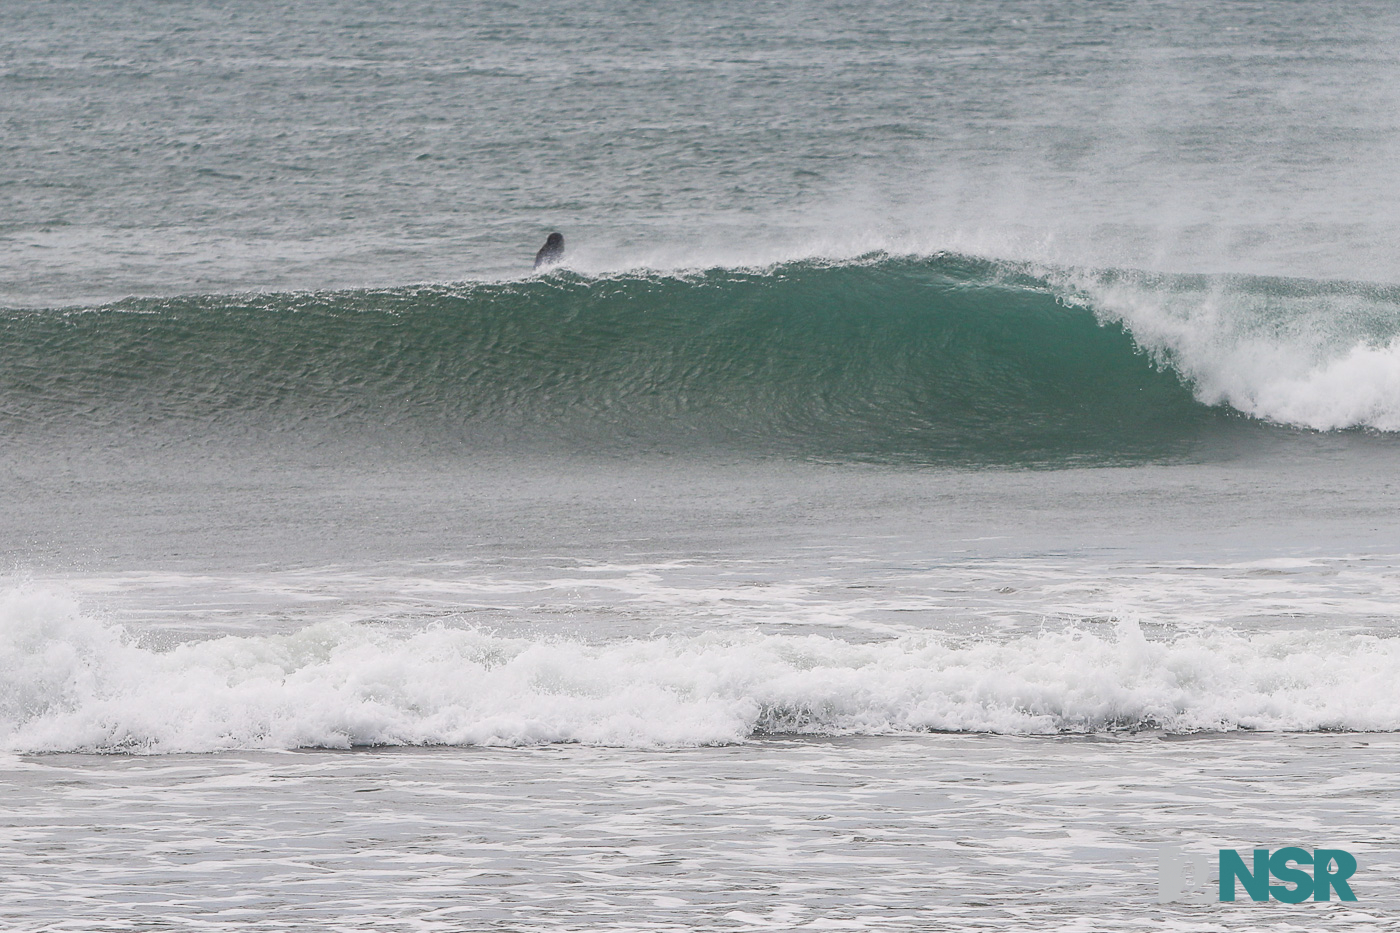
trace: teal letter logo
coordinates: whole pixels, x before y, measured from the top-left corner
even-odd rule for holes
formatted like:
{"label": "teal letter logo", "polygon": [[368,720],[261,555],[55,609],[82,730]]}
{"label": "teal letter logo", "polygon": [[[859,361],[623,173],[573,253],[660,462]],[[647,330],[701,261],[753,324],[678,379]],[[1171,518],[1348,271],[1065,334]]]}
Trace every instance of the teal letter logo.
{"label": "teal letter logo", "polygon": [[1268,873],[1269,853],[1267,849],[1255,849],[1253,855],[1253,872],[1248,869],[1236,851],[1232,850],[1219,850],[1219,900],[1224,901],[1235,901],[1235,881],[1239,880],[1253,901],[1267,901],[1269,896]]}
{"label": "teal letter logo", "polygon": [[1270,885],[1269,890],[1273,897],[1286,903],[1300,903],[1312,895],[1313,879],[1309,873],[1299,868],[1289,867],[1288,862],[1296,862],[1301,865],[1313,865],[1313,857],[1306,850],[1295,847],[1288,847],[1277,850],[1269,859],[1269,870],[1274,877],[1286,883],[1291,883],[1296,886],[1290,890],[1286,885]]}
{"label": "teal letter logo", "polygon": [[[1237,885],[1242,886],[1252,901],[1263,902],[1272,898],[1285,903],[1300,903],[1310,898],[1316,901],[1328,901],[1334,889],[1341,901],[1355,901],[1356,897],[1347,881],[1357,870],[1357,860],[1348,852],[1338,849],[1319,849],[1312,853],[1298,847],[1285,847],[1270,853],[1269,849],[1253,849],[1252,866],[1248,866],[1235,850],[1219,850],[1219,900],[1235,902]],[[1301,866],[1313,866],[1311,873]],[[1282,883],[1270,884],[1271,877]]]}
{"label": "teal letter logo", "polygon": [[[1315,901],[1330,901],[1329,889],[1335,889],[1340,900],[1353,902],[1357,898],[1346,881],[1356,872],[1358,866],[1355,858],[1344,850],[1334,849],[1317,849],[1314,854],[1314,892],[1313,896]],[[1328,871],[1329,865],[1335,863],[1337,869],[1335,873]]]}

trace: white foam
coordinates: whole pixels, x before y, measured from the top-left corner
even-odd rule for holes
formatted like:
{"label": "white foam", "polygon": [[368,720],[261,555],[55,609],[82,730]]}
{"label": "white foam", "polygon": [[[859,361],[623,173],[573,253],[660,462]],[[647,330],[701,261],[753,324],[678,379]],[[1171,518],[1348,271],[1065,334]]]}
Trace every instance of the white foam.
{"label": "white foam", "polygon": [[340,747],[381,744],[517,745],[566,742],[637,746],[732,743],[762,732],[887,734],[931,730],[1037,734],[1145,727],[1173,730],[1400,730],[1400,639],[1309,631],[1244,633],[1222,628],[1149,639],[1130,618],[1111,628],[1087,626],[998,638],[915,633],[863,645],[825,636],[718,633],[605,641],[509,637],[476,629],[439,626],[401,630],[366,624],[324,621],[284,635],[231,636],[154,651],[121,629],[82,613],[70,599],[42,590],[18,587],[0,597],[0,746],[12,752],[75,751],[195,752],[234,748]]}
{"label": "white foam", "polygon": [[[1394,305],[1359,288],[1351,294],[1266,294],[1219,279],[1206,288],[1174,287],[1169,281],[1119,280],[1108,282],[1089,273],[1051,273],[1071,297],[1093,308],[1105,321],[1122,323],[1141,347],[1179,372],[1190,383],[1197,398],[1207,405],[1227,405],[1250,416],[1279,423],[1322,430],[1364,427],[1387,431],[1400,430],[1400,335],[1394,334]],[[1392,322],[1387,329],[1376,322]]]}

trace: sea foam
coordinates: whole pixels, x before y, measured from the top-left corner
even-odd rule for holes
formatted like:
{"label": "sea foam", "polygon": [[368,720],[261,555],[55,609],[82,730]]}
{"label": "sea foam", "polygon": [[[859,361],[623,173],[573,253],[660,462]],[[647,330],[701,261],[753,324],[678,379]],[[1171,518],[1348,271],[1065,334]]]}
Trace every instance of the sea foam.
{"label": "sea foam", "polygon": [[164,753],[246,748],[345,747],[375,745],[524,745],[567,742],[640,747],[732,743],[765,734],[894,734],[930,731],[1048,734],[1148,728],[1173,731],[1242,730],[1400,730],[1400,639],[1309,631],[1246,633],[1220,628],[1149,639],[1131,618],[999,638],[918,634],[859,644],[825,636],[718,633],[592,641],[510,635],[442,624],[410,629],[341,622],[316,623],[290,634],[224,637],[156,649],[130,632],[87,614],[61,594],[21,586],[0,596],[0,745],[12,752],[70,751]]}
{"label": "sea foam", "polygon": [[1123,325],[1142,349],[1181,375],[1203,404],[1225,405],[1257,419],[1319,430],[1358,428],[1400,431],[1400,297],[1394,289],[1337,283],[1156,276],[1089,273],[1050,273],[1049,279],[1068,285],[1070,296],[1093,308],[1103,322]]}

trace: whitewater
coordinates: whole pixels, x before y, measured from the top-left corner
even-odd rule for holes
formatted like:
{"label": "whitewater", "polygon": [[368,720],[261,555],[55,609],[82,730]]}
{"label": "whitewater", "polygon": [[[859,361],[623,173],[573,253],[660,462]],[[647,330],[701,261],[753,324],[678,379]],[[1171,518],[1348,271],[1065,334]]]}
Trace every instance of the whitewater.
{"label": "whitewater", "polygon": [[[1400,724],[1400,250],[1397,14],[1390,4],[776,3],[450,5],[314,0],[284,10],[257,3],[15,1],[0,10],[0,914],[13,931],[788,931],[1396,930]],[[1161,901],[1158,852],[1340,847],[1358,858],[1355,903]],[[557,230],[569,245],[562,263],[536,275],[533,254]]]}
{"label": "whitewater", "polygon": [[320,623],[280,636],[227,636],[154,652],[49,594],[19,591],[5,599],[8,745],[12,750],[165,753],[231,749],[416,745],[526,745],[566,742],[643,747],[737,743],[759,735],[883,735],[928,732],[990,732],[1026,735],[1157,729],[1175,732],[1250,730],[1397,730],[1400,704],[1390,688],[1400,670],[1400,654],[1391,638],[1354,634],[1201,632],[1148,641],[1137,621],[1118,619],[1000,640],[907,633],[869,644],[829,636],[714,632],[587,644],[575,638],[528,639],[442,624],[392,634],[358,625]]}

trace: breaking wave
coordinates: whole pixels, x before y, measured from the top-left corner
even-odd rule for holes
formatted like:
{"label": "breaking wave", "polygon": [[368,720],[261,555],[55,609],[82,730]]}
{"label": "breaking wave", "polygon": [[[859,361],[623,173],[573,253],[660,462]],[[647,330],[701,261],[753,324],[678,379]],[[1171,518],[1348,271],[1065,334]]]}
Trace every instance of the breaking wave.
{"label": "breaking wave", "polygon": [[921,633],[862,645],[822,636],[715,633],[593,642],[517,637],[446,625],[397,631],[368,624],[317,623],[290,634],[221,637],[158,649],[81,611],[65,596],[22,587],[0,595],[0,740],[11,752],[65,751],[163,753],[240,749],[396,745],[524,745],[571,742],[637,747],[731,743],[766,734],[873,735],[936,731],[1047,734],[1124,730],[1400,730],[1400,639],[1313,631],[1246,633],[1221,629],[1148,638],[1133,621],[997,639]]}
{"label": "breaking wave", "polygon": [[948,255],[919,258],[878,256],[842,263],[798,262],[761,269],[585,277],[563,272],[522,281],[329,293],[130,300],[98,308],[0,312],[0,423],[11,435],[98,432],[122,442],[134,433],[169,430],[183,437],[390,438],[403,449],[546,443],[593,450],[713,448],[831,458],[945,461],[1052,461],[1172,456],[1211,440],[1274,429],[1400,431],[1400,288],[1294,280],[1047,269]]}

